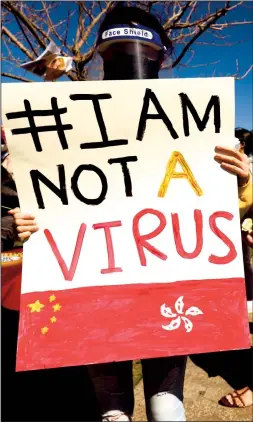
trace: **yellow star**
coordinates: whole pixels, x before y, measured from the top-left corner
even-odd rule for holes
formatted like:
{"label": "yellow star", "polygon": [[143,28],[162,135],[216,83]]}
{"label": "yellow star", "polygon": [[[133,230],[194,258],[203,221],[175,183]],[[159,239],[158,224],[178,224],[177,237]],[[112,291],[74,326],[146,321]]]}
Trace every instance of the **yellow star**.
{"label": "yellow star", "polygon": [[32,308],[31,309],[30,313],[31,311],[31,313],[36,312],[40,312],[42,308],[44,308],[45,305],[41,304],[38,299],[36,302],[28,305],[28,307]]}
{"label": "yellow star", "polygon": [[49,302],[51,302],[55,301],[56,298],[55,295],[51,295],[49,298]]}
{"label": "yellow star", "polygon": [[55,316],[54,316],[50,318],[51,323],[55,323],[57,319]]}
{"label": "yellow star", "polygon": [[49,330],[49,328],[45,326],[46,327],[41,328],[41,332],[43,335],[47,333]]}
{"label": "yellow star", "polygon": [[60,304],[56,304],[52,306],[54,310],[54,312],[59,311],[61,309],[61,305]]}

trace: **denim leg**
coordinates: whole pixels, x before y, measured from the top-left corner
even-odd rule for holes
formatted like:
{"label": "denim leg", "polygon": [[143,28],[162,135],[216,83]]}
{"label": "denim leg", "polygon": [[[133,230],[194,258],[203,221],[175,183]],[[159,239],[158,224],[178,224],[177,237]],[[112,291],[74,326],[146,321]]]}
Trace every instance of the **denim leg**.
{"label": "denim leg", "polygon": [[186,362],[187,356],[175,356],[163,358],[149,359],[142,360],[144,388],[147,416],[149,422],[160,421],[185,421],[185,416],[183,402],[183,390]]}
{"label": "denim leg", "polygon": [[132,371],[132,361],[126,361],[124,362],[115,362],[102,364],[90,365],[88,368],[89,373],[93,383],[98,403],[99,403],[101,416],[103,421],[124,421],[130,420],[133,413],[134,401]]}

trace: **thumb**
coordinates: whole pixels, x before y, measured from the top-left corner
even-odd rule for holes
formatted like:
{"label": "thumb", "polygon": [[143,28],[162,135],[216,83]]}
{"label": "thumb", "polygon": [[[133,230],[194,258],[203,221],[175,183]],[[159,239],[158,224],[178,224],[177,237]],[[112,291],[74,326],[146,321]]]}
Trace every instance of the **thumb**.
{"label": "thumb", "polygon": [[20,208],[17,207],[17,208],[9,210],[8,213],[9,215],[13,215],[20,212]]}

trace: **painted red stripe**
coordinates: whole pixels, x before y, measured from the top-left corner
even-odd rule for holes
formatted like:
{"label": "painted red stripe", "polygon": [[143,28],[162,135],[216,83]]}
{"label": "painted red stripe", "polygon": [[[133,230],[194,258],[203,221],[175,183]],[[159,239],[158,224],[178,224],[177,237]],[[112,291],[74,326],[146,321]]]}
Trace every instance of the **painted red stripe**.
{"label": "painted red stripe", "polygon": [[[20,329],[17,362],[17,371],[79,365],[93,363],[186,354],[191,354],[215,351],[246,348],[250,347],[248,321],[246,304],[244,279],[240,278],[184,281],[165,284],[138,284],[79,288],[64,291],[28,293],[21,296],[21,306]],[[179,328],[173,331],[166,331],[161,327],[171,321],[160,314],[160,306],[164,303],[174,311],[174,304],[180,296],[184,297],[184,311],[193,306],[200,308],[204,313],[196,316],[184,315],[193,322],[193,330],[187,333],[182,322]],[[41,312],[31,313],[28,304],[37,301],[45,305]],[[58,303],[62,306],[60,311],[54,312],[52,306]],[[47,334],[41,334],[41,329],[44,325],[50,328]],[[48,298],[53,293],[57,299],[50,303]],[[55,323],[51,323],[50,319],[54,314],[57,319]]]}

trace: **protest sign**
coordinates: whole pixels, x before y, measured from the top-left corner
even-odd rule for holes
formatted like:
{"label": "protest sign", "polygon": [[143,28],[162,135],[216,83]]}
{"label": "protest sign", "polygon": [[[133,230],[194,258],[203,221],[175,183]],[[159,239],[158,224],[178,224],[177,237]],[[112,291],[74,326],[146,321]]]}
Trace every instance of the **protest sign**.
{"label": "protest sign", "polygon": [[17,371],[44,368],[245,348],[249,346],[247,315],[242,258],[236,176],[226,173],[213,158],[215,145],[234,146],[234,82],[232,78],[195,79],[43,83],[3,85],[3,118],[22,210],[34,213],[40,228],[24,246],[22,289],[17,364]]}

